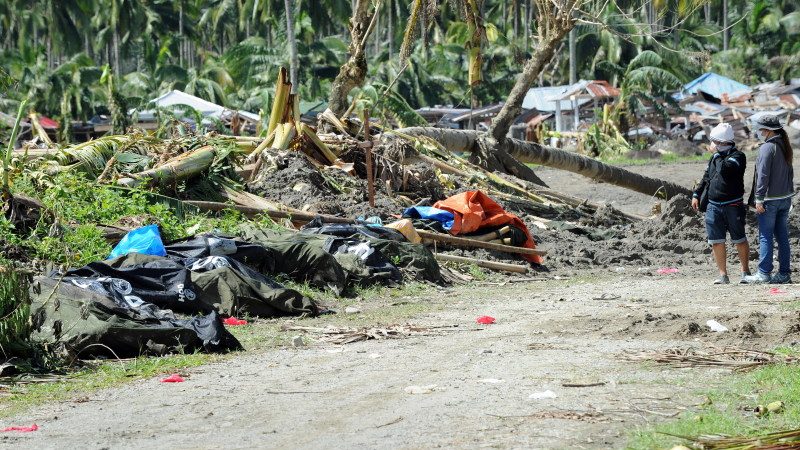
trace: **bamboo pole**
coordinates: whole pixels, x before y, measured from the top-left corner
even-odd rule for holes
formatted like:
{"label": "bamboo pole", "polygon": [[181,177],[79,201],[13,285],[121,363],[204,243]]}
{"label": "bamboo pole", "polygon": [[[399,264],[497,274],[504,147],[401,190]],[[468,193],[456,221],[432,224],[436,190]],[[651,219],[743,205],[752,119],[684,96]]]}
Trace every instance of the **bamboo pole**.
{"label": "bamboo pole", "polygon": [[518,254],[544,256],[548,252],[543,250],[512,246],[480,241],[468,238],[458,237],[432,232],[417,229],[417,233],[425,240],[429,242],[433,241],[451,245],[456,247],[471,248],[480,248],[514,254]]}
{"label": "bamboo pole", "polygon": [[266,215],[273,219],[289,219],[296,222],[310,222],[318,217],[329,223],[338,223],[351,224],[355,222],[351,219],[322,214],[314,214],[292,209],[282,210],[275,210],[270,208],[246,206],[216,202],[187,200],[183,202],[194,206],[204,211],[218,212],[227,209],[237,210],[247,216],[255,216],[261,214]]}
{"label": "bamboo pole", "polygon": [[528,272],[529,268],[525,265],[521,265],[504,263],[484,260],[437,253],[433,253],[434,257],[437,261],[462,263],[465,264],[473,264],[485,268],[501,271],[524,274]]}

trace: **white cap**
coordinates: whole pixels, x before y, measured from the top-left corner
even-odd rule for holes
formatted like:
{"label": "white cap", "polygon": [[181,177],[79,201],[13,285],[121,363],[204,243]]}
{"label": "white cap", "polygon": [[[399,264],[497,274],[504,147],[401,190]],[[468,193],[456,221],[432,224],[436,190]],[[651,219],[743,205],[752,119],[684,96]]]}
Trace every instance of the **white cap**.
{"label": "white cap", "polygon": [[727,142],[734,142],[734,133],[733,129],[730,124],[726,123],[721,123],[715,127],[711,130],[710,137],[712,141],[729,143]]}

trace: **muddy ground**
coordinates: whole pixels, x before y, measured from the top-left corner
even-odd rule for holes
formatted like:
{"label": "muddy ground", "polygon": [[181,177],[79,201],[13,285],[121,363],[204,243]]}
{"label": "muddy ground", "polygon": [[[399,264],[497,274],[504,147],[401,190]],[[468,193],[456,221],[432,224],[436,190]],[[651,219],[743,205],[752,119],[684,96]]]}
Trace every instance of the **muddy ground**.
{"label": "muddy ground", "polygon": [[[42,428],[35,433],[0,436],[0,445],[17,448],[451,448],[622,448],[632,431],[702,403],[702,392],[725,380],[725,369],[678,369],[623,360],[626,352],[729,345],[765,350],[781,345],[800,345],[800,314],[796,305],[800,289],[787,285],[775,295],[765,286],[709,286],[713,272],[709,254],[695,255],[687,248],[676,254],[678,274],[657,275],[658,267],[643,260],[599,264],[587,255],[584,263],[569,268],[552,261],[551,272],[534,276],[550,280],[493,284],[462,285],[441,290],[433,289],[403,300],[425,305],[407,322],[423,326],[457,326],[451,330],[396,340],[369,341],[339,346],[307,336],[308,346],[239,354],[221,363],[186,371],[186,383],[168,384],[152,379],[37,408],[2,422],[17,425],[35,422]],[[607,200],[628,211],[645,214],[652,204],[649,198],[561,172],[539,170],[550,186],[598,201]],[[701,174],[704,164],[637,166],[632,169],[687,184]],[[546,241],[542,245],[595,253],[604,243]],[[387,296],[357,305],[365,312],[398,304]],[[656,222],[643,225],[664,234],[681,231],[679,225]],[[697,236],[698,221],[675,218],[689,236]],[[730,331],[714,334],[705,324],[710,318],[722,322]],[[498,319],[495,325],[476,325],[475,317],[486,314]],[[325,326],[325,318],[298,321],[305,326]],[[550,390],[556,398],[530,398]],[[638,235],[629,235],[628,245],[634,245]]]}

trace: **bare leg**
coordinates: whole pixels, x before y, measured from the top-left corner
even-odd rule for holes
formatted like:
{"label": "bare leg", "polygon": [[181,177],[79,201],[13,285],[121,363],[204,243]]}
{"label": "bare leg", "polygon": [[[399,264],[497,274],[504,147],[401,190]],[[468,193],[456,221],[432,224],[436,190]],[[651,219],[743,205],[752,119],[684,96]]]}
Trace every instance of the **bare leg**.
{"label": "bare leg", "polygon": [[721,243],[717,244],[712,244],[712,249],[715,260],[720,273],[720,275],[727,275],[727,271],[726,252],[725,243]]}
{"label": "bare leg", "polygon": [[738,252],[739,259],[741,263],[742,271],[744,273],[750,273],[749,266],[749,245],[747,241],[736,244],[736,248]]}

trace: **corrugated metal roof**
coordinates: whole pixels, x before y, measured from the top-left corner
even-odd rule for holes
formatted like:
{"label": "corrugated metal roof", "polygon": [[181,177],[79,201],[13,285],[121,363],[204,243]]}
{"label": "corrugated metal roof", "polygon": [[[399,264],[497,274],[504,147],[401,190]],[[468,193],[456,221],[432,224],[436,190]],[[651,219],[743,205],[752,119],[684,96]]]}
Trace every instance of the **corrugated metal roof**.
{"label": "corrugated metal roof", "polygon": [[[526,109],[535,109],[542,112],[555,112],[557,103],[553,98],[558,98],[566,94],[575,85],[567,85],[563,86],[541,87],[529,89],[523,101],[522,107]],[[573,108],[571,100],[561,100],[560,105],[562,111],[567,111]],[[590,99],[577,99],[579,106],[588,103]]]}
{"label": "corrugated metal roof", "polygon": [[483,118],[492,117],[496,115],[503,107],[503,103],[500,103],[492,105],[487,106],[477,109],[473,110],[469,110],[465,113],[459,114],[454,116],[448,117],[451,121],[455,122],[459,122],[470,119],[470,117],[475,118]]}
{"label": "corrugated metal roof", "polygon": [[721,100],[724,94],[731,96],[736,96],[745,93],[749,93],[753,90],[748,86],[731,79],[712,72],[708,72],[683,86],[682,91],[673,96],[679,100],[691,95],[701,92],[712,96]]}
{"label": "corrugated metal roof", "polygon": [[586,87],[592,96],[596,98],[609,97],[618,97],[620,94],[620,90],[612,86],[607,81],[603,80],[595,80],[590,82]]}
{"label": "corrugated metal roof", "polygon": [[699,101],[683,106],[683,109],[688,112],[692,112],[697,113],[703,115],[717,115],[728,109],[727,107],[721,105],[703,101]]}

